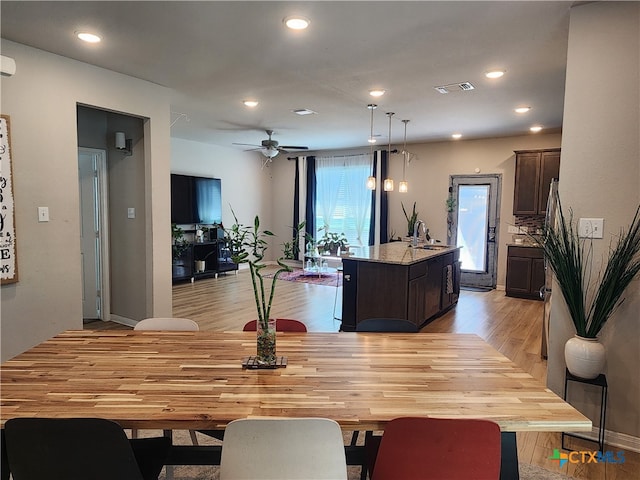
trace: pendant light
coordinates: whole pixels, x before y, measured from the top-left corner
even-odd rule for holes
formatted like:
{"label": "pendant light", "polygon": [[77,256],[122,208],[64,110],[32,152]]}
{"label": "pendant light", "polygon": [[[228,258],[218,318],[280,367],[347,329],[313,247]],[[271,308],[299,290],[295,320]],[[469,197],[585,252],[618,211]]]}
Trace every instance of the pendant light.
{"label": "pendant light", "polygon": [[[372,168],[373,169],[374,158],[373,153],[373,143],[375,143],[375,139],[373,135],[373,111],[377,108],[377,104],[369,104],[367,107],[370,109],[371,113],[370,130],[370,134],[368,142],[370,143],[370,156]],[[367,179],[366,185],[367,189],[371,190],[375,190],[376,186],[376,176],[370,175]]]}
{"label": "pendant light", "polygon": [[[389,125],[388,148],[387,154],[388,158],[388,164],[390,160],[391,150],[391,121],[394,114],[393,112],[387,112],[386,114],[389,119]],[[384,191],[394,191],[394,182],[392,178],[389,177],[384,180],[383,187]]]}
{"label": "pendant light", "polygon": [[406,143],[406,139],[407,123],[411,120],[401,120],[404,124],[404,142],[402,154],[403,154],[403,173],[402,180],[399,184],[399,189],[397,190],[401,193],[408,193],[408,183],[406,180],[406,166],[408,162],[409,154],[407,150]]}

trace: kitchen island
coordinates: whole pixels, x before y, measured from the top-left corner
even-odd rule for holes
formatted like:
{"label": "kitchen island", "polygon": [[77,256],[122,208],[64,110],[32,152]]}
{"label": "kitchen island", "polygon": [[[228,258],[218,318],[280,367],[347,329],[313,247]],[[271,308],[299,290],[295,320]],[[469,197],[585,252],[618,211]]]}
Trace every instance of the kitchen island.
{"label": "kitchen island", "polygon": [[460,276],[459,247],[439,245],[420,245],[414,248],[408,242],[393,242],[376,246],[355,248],[352,255],[343,259],[344,286],[343,291],[342,331],[354,331],[358,322],[368,318],[391,318],[409,320],[419,327],[444,313],[456,304],[459,296],[459,280]]}

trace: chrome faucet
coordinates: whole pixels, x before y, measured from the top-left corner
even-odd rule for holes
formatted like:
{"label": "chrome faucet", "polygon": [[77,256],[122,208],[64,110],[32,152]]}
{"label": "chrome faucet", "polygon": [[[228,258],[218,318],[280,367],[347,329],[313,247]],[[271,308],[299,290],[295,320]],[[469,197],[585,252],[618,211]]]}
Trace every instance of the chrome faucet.
{"label": "chrome faucet", "polygon": [[418,230],[420,225],[422,225],[423,229],[423,231],[426,227],[423,221],[422,220],[418,220],[415,222],[413,235],[411,243],[413,247],[417,247],[418,243]]}

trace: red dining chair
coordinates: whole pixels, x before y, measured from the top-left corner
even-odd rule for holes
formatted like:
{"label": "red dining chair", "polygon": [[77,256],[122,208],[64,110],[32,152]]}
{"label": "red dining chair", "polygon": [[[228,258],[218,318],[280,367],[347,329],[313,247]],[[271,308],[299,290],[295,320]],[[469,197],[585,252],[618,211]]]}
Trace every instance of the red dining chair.
{"label": "red dining chair", "polygon": [[373,465],[372,480],[426,480],[430,479],[445,480],[496,480],[500,478],[501,456],[501,435],[499,426],[495,423],[487,420],[469,419],[448,419],[417,417],[402,417],[391,420],[385,427]]}
{"label": "red dining chair", "polygon": [[[291,319],[282,319],[278,318],[276,321],[276,331],[299,332],[306,333],[307,331],[305,324],[297,320]],[[257,320],[253,320],[246,323],[243,328],[243,331],[257,331]]]}

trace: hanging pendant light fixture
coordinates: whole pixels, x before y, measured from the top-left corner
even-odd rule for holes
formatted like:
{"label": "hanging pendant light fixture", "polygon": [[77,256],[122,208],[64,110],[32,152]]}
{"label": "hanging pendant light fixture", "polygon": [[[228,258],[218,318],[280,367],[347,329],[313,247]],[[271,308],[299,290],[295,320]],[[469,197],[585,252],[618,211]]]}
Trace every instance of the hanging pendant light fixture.
{"label": "hanging pendant light fixture", "polygon": [[[394,114],[393,112],[386,112],[389,119],[389,127],[388,146],[387,157],[389,163],[391,152],[391,121]],[[388,177],[384,181],[383,185],[384,191],[394,191],[394,182],[392,178]]]}
{"label": "hanging pendant light fixture", "polygon": [[[370,156],[372,168],[373,169],[374,158],[373,153],[373,143],[375,143],[375,139],[373,135],[373,111],[377,108],[377,104],[369,104],[368,107],[370,109],[371,113],[370,130],[370,134],[368,142],[370,143]],[[371,190],[375,190],[376,186],[376,176],[370,175],[367,179],[366,185],[367,189]]]}
{"label": "hanging pendant light fixture", "polygon": [[399,184],[399,193],[408,193],[408,183],[406,180],[406,166],[408,162],[409,154],[407,150],[406,142],[406,138],[407,124],[410,120],[401,120],[404,124],[404,141],[402,155],[403,153],[403,173],[402,180]]}

